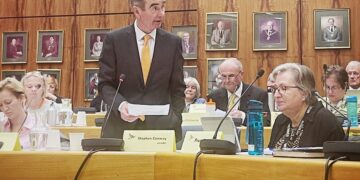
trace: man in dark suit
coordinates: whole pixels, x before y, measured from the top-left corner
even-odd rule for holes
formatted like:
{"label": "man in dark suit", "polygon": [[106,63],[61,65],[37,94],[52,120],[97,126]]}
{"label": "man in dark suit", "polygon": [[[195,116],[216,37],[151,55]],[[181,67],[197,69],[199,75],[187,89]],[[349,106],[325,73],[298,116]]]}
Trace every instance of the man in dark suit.
{"label": "man in dark suit", "polygon": [[[108,121],[103,125],[101,137],[105,137],[122,138],[124,130],[175,130],[177,141],[181,140],[181,127],[182,119],[181,114],[184,107],[184,95],[185,85],[183,79],[183,62],[181,40],[179,37],[164,31],[160,27],[165,15],[165,0],[131,0],[130,4],[136,18],[135,24],[110,32],[105,39],[103,49],[100,58],[99,85],[100,94],[105,103],[111,105],[113,97],[116,96],[115,102],[110,114]],[[136,104],[155,105],[161,105],[170,104],[170,109],[168,115],[140,116],[135,116],[128,113],[128,103]],[[115,92],[119,82],[119,76],[122,74],[126,75],[126,79],[124,79],[118,92]]]}
{"label": "man in dark suit", "polygon": [[[214,91],[208,95],[208,99],[212,99],[216,104],[216,108],[223,111],[227,111],[230,109],[249,86],[249,85],[242,82],[243,74],[243,68],[241,63],[237,58],[232,58],[224,61],[219,67],[219,72],[221,76],[222,82],[223,87]],[[259,88],[252,86],[242,97],[240,101],[240,105],[236,104],[235,108],[229,114],[233,119],[236,126],[242,125],[246,125],[247,123],[246,115],[248,108],[247,104],[249,100],[257,100],[263,102],[263,111],[267,112],[267,116],[264,120],[264,125],[269,127],[270,123],[270,112],[268,104],[268,97],[267,92]]]}

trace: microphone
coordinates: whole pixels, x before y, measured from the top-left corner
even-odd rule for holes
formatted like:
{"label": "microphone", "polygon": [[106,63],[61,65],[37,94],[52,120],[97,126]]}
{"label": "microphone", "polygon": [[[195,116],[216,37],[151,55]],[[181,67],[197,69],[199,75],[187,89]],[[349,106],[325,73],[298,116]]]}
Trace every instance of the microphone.
{"label": "microphone", "polygon": [[[81,145],[82,143],[82,146],[83,150],[88,151],[96,150],[115,151],[123,151],[124,147],[124,142],[122,139],[112,138],[92,138],[90,139],[83,139]],[[125,74],[121,74],[119,77],[119,82],[114,96],[109,110],[108,111],[106,117],[104,121],[103,127],[105,127],[109,118],[111,112],[113,108],[114,103],[121,85],[125,78]],[[101,132],[101,137],[103,136],[103,128]]]}
{"label": "microphone", "polygon": [[[351,123],[351,122],[348,118],[348,124],[344,141],[327,141],[323,143],[323,150],[325,158],[334,159],[342,157],[346,158],[344,160],[356,161],[360,161],[360,153],[359,155],[360,147],[360,143],[357,141],[348,141],[349,139],[349,134]],[[347,117],[336,108],[326,101],[321,96],[316,93],[316,90],[311,93],[316,96],[322,100],[328,105],[337,111],[339,114],[347,119]]]}
{"label": "microphone", "polygon": [[222,124],[226,118],[229,114],[240,101],[241,99],[244,95],[253,85],[259,78],[263,76],[265,70],[261,69],[257,72],[257,74],[255,80],[246,88],[239,98],[234,104],[228,111],[222,119],[219,124],[214,134],[212,139],[206,139],[200,140],[200,150],[206,153],[218,154],[227,155],[232,155],[236,154],[236,152],[237,146],[233,143],[229,141],[224,140],[216,139],[218,132]]}
{"label": "microphone", "polygon": [[[108,109],[107,115],[104,121],[104,126],[102,127],[105,127],[110,115],[111,111],[112,111],[115,100],[120,87],[126,76],[125,74],[121,74],[119,77],[119,82],[117,88],[117,89],[113,98],[112,103],[109,110]],[[101,131],[101,136],[103,136],[103,131]]]}
{"label": "microphone", "polygon": [[351,124],[351,121],[339,110],[335,107],[329,103],[315,91],[312,91],[312,95],[313,95],[317,97],[322,100],[322,101],[326,103],[326,105],[330,106],[332,108],[337,112],[344,118],[348,120],[347,128],[345,136],[345,139],[343,140],[348,141],[349,137],[349,133]]}
{"label": "microphone", "polygon": [[[325,93],[325,97],[327,97],[327,94],[326,87],[327,89],[326,85],[326,81],[327,71],[328,67],[327,64],[323,64],[323,71],[324,75],[323,80],[323,85]],[[328,103],[326,103],[326,108],[327,110]]]}

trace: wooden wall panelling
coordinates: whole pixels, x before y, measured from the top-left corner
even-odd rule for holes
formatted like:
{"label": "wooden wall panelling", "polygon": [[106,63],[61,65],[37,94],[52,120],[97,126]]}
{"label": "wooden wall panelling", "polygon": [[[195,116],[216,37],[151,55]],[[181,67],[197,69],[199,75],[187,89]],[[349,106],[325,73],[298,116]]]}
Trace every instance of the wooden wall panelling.
{"label": "wooden wall panelling", "polygon": [[[278,0],[271,1],[265,0],[257,1],[247,0],[243,1],[229,0],[199,0],[199,24],[202,25],[206,23],[206,13],[215,12],[224,12],[226,11],[239,13],[238,34],[238,45],[239,49],[236,51],[226,51],[204,52],[201,56],[205,62],[206,58],[233,57],[240,59],[243,64],[245,73],[244,76],[244,81],[250,83],[256,75],[257,71],[261,68],[265,70],[265,75],[257,83],[261,88],[266,89],[267,76],[270,74],[273,68],[282,63],[287,61],[290,62],[296,62],[300,63],[300,50],[298,24],[299,22],[297,18],[298,8],[298,1]],[[253,12],[266,12],[269,11],[287,11],[288,15],[288,51],[265,51],[255,52],[252,50],[253,40]],[[201,50],[205,50],[202,46],[205,41],[205,37],[201,34],[199,41]],[[202,26],[203,29],[199,29],[199,32],[205,33],[205,27]],[[204,79],[202,82],[202,87],[206,87],[206,83]],[[203,93],[205,93],[205,89],[203,88]],[[202,66],[203,69],[208,67]]]}
{"label": "wooden wall panelling", "polygon": [[[303,5],[302,22],[303,26],[302,30],[303,38],[303,55],[302,53],[303,64],[309,66],[314,72],[315,77],[316,81],[316,89],[323,93],[321,79],[323,72],[322,70],[323,64],[339,64],[345,68],[348,62],[352,59],[360,59],[360,52],[358,47],[360,46],[360,34],[356,32],[360,28],[360,24],[357,18],[360,12],[359,8],[360,6],[357,1],[345,0],[333,0],[329,1],[315,0],[313,1],[303,1]],[[331,9],[333,8],[350,8],[350,20],[351,36],[350,34],[351,42],[350,40],[351,48],[349,49],[337,49],[315,50],[314,47],[314,22],[313,13],[314,9]]]}
{"label": "wooden wall panelling", "polygon": [[77,0],[1,0],[0,3],[0,17],[15,17],[38,16],[43,16],[64,15],[70,15],[74,14],[74,10],[75,10],[74,6]]}
{"label": "wooden wall panelling", "polygon": [[[77,14],[87,14],[108,13],[131,13],[130,6],[129,8],[128,0],[78,0],[77,3]],[[166,11],[181,11],[193,9],[197,9],[197,0],[167,0],[166,3]]]}

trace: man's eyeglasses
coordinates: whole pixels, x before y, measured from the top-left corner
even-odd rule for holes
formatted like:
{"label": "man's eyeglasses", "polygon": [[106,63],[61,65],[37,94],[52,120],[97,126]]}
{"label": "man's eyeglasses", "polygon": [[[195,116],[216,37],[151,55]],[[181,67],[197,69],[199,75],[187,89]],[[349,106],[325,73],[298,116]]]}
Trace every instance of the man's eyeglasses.
{"label": "man's eyeglasses", "polygon": [[277,90],[280,94],[285,94],[288,89],[295,88],[301,89],[300,87],[296,86],[289,86],[282,85],[278,86],[271,86],[271,88],[270,88],[272,93],[275,94]]}

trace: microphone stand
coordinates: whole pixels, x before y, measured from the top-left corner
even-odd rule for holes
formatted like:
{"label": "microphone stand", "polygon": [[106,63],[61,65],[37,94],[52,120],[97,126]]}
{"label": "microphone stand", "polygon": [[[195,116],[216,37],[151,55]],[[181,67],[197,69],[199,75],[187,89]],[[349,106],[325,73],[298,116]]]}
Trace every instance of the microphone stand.
{"label": "microphone stand", "polygon": [[254,83],[264,74],[264,70],[261,69],[257,74],[256,78],[244,91],[244,92],[234,104],[228,111],[222,119],[219,124],[216,130],[212,139],[206,139],[200,140],[200,150],[204,152],[209,153],[227,155],[232,155],[236,154],[237,146],[233,143],[229,141],[225,140],[216,139],[217,137],[218,132],[222,124],[229,114],[240,101],[243,96]]}
{"label": "microphone stand", "polygon": [[343,117],[348,120],[347,128],[345,138],[345,139],[343,140],[348,141],[349,137],[349,133],[351,125],[351,121],[339,110],[335,107],[329,103],[322,97],[319,95],[314,91],[313,94],[324,102],[325,102],[326,105],[328,105],[341,115]]}

